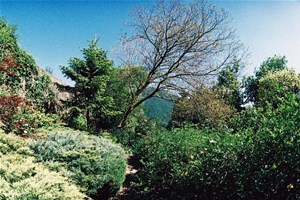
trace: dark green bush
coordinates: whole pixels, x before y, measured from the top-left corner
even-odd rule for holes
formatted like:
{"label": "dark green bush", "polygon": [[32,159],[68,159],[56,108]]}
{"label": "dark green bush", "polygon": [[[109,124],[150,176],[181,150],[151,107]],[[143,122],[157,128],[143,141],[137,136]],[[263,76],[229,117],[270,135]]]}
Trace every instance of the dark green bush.
{"label": "dark green bush", "polygon": [[118,143],[122,144],[124,147],[129,148],[134,151],[135,146],[143,137],[144,136],[149,134],[158,129],[161,129],[164,125],[159,122],[155,121],[157,120],[150,119],[146,116],[145,115],[143,110],[141,109],[136,110],[129,119],[128,123],[125,127],[121,128],[115,128],[110,130],[112,136],[116,139]]}
{"label": "dark green bush", "polygon": [[286,94],[282,103],[275,110],[271,104],[267,107],[261,108],[254,108],[247,110],[239,116],[239,120],[235,120],[235,128],[238,132],[243,133],[247,130],[251,133],[248,134],[247,145],[243,149],[239,150],[240,159],[236,166],[244,172],[240,175],[240,179],[244,186],[243,197],[253,196],[259,199],[300,199],[300,100],[294,94]]}
{"label": "dark green bush", "polygon": [[155,133],[145,138],[141,146],[141,152],[140,156],[143,167],[139,175],[142,188],[150,199],[160,197],[164,199],[211,199],[218,199],[222,197],[236,197],[236,191],[234,191],[237,187],[232,179],[235,169],[231,167],[238,161],[237,150],[243,144],[236,140],[234,135],[223,133],[219,133],[208,130],[182,129],[176,129],[174,130]]}
{"label": "dark green bush", "polygon": [[159,132],[146,136],[140,146],[140,152],[139,156],[143,166],[138,174],[140,181],[138,186],[149,199],[159,198],[166,199],[300,199],[300,108],[299,99],[294,95],[287,95],[286,102],[282,104],[275,110],[271,107],[262,109],[253,108],[241,113],[236,119],[232,121],[235,132],[229,129],[223,131],[208,129],[195,130],[191,129],[177,129]]}
{"label": "dark green bush", "polygon": [[38,161],[46,163],[50,169],[60,171],[73,180],[77,185],[81,187],[83,192],[94,198],[104,198],[118,191],[125,178],[125,171],[126,165],[125,154],[122,148],[106,139],[84,134],[86,133],[70,130],[55,130],[48,133],[45,139],[33,141],[30,146],[34,152],[34,154]]}

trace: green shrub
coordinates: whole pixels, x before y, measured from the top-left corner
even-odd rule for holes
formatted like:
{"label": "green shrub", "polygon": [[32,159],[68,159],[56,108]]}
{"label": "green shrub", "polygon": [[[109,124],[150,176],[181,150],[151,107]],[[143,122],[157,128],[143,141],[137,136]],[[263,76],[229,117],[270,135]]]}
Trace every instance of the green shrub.
{"label": "green shrub", "polygon": [[40,164],[34,163],[34,157],[31,156],[32,152],[28,146],[26,141],[13,134],[6,134],[2,132],[0,134],[0,199],[48,199],[46,200],[55,199],[85,199],[85,194],[80,193],[79,189],[66,178],[65,178],[58,173],[50,171]]}
{"label": "green shrub", "polygon": [[233,174],[235,169],[231,168],[238,159],[236,151],[241,144],[233,138],[236,136],[228,134],[213,132],[209,130],[181,129],[175,129],[172,131],[157,132],[145,138],[141,146],[140,157],[143,167],[139,175],[141,182],[142,190],[146,191],[147,196],[151,199],[161,197],[164,199],[207,199],[212,196],[212,200],[227,196],[231,198],[235,194],[232,193],[233,185],[232,181],[229,177]]}
{"label": "green shrub", "polygon": [[285,69],[280,71],[266,74],[265,76],[258,81],[258,105],[263,107],[267,104],[268,104],[275,108],[285,100],[286,96],[287,93],[298,94],[300,91],[300,74],[298,74],[292,69]]}
{"label": "green shrub", "polygon": [[81,113],[85,112],[81,109],[75,106],[72,106],[72,107],[68,109],[63,112],[63,119],[68,125],[70,127],[77,130],[85,131],[88,129],[87,124],[86,117]]}
{"label": "green shrub", "polygon": [[295,131],[296,133],[299,129],[300,121],[300,99],[294,94],[286,93],[280,104],[278,104],[276,110],[271,104],[267,104],[263,107],[253,107],[247,108],[243,111],[234,115],[230,122],[230,127],[236,132],[242,132],[247,129],[252,130],[255,134],[258,130],[262,129],[268,129],[271,131],[277,131],[279,130],[283,132],[291,132]]}
{"label": "green shrub", "polygon": [[51,169],[63,172],[77,184],[81,187],[83,192],[87,193],[90,197],[98,198],[113,194],[119,189],[125,178],[125,169],[126,167],[125,154],[123,149],[117,145],[106,139],[84,134],[86,133],[70,130],[55,130],[48,133],[45,139],[33,141],[30,145],[38,161],[46,163],[50,169]]}
{"label": "green shrub", "polygon": [[33,163],[34,157],[30,157],[17,154],[8,154],[0,156],[0,199],[9,199],[13,200],[18,199],[37,199],[41,200],[60,199],[86,199],[85,195],[79,191],[79,189],[73,184],[56,172],[52,172],[47,169],[40,164]]}
{"label": "green shrub", "polygon": [[160,123],[153,119],[150,119],[147,117],[142,109],[138,109],[133,112],[131,117],[130,117],[126,126],[122,128],[119,128],[111,129],[111,135],[116,139],[118,143],[122,144],[125,148],[130,148],[130,150],[134,150],[135,146],[143,137],[144,136],[149,134],[158,129],[161,129],[164,125]]}
{"label": "green shrub", "polygon": [[32,122],[31,127],[32,125],[33,132],[36,131],[37,128],[46,128],[59,126],[61,123],[60,118],[58,115],[54,114],[47,114],[36,109],[37,108],[31,107],[30,111],[22,113],[22,118]]}
{"label": "green shrub", "polygon": [[249,109],[237,116],[238,120],[234,120],[235,129],[242,134],[248,131],[247,143],[243,149],[239,150],[240,158],[236,167],[242,169],[243,173],[239,175],[240,179],[244,186],[243,197],[254,196],[259,199],[300,199],[300,122],[300,100],[295,94],[286,93],[281,104],[277,104],[277,110],[271,105],[261,108],[255,108]]}
{"label": "green shrub", "polygon": [[26,145],[25,141],[23,140],[22,140],[13,134],[5,134],[0,132],[0,155],[4,155],[10,153],[16,153],[24,155],[31,155],[32,152],[31,151]]}
{"label": "green shrub", "polygon": [[258,109],[253,108],[241,113],[238,119],[233,120],[234,134],[231,129],[224,130],[202,129],[198,130],[190,129],[175,129],[171,131],[162,131],[146,136],[140,145],[139,157],[143,165],[138,175],[140,181],[136,186],[138,190],[144,191],[145,198],[154,199],[160,198],[165,199],[300,199],[300,105],[299,100],[295,95],[287,94],[285,104],[280,104],[276,110],[271,107]]}

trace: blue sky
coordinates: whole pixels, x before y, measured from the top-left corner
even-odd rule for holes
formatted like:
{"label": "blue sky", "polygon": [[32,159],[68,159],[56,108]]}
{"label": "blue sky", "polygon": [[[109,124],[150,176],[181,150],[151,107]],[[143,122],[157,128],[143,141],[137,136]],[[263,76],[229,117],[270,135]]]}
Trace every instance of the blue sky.
{"label": "blue sky", "polygon": [[[51,67],[54,71],[54,75],[63,80],[63,77],[58,66],[67,64],[70,57],[81,57],[80,49],[87,46],[87,41],[93,39],[96,33],[100,38],[100,46],[104,49],[109,51],[109,57],[114,58],[111,49],[118,46],[119,41],[122,31],[126,30],[125,23],[130,21],[129,15],[133,7],[142,4],[147,5],[152,3],[148,1],[99,1],[74,1],[70,0],[66,1],[4,1],[0,0],[0,15],[5,17],[9,23],[18,25],[19,42],[22,48],[29,52],[35,59],[40,67]],[[213,1],[217,6],[225,8],[231,15],[232,21],[231,26],[235,29],[237,34],[244,45],[249,48],[250,56],[244,74],[249,74],[253,73],[254,68],[258,68],[261,62],[268,57],[275,55],[285,55],[289,61],[288,64],[300,72],[300,1],[227,1]]]}

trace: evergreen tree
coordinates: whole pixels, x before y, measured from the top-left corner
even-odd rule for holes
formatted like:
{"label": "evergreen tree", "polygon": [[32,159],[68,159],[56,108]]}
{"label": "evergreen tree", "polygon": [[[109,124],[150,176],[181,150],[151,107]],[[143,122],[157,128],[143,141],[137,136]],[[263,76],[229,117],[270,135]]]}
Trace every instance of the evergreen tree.
{"label": "evergreen tree", "polygon": [[242,99],[241,89],[241,85],[238,79],[238,75],[240,71],[241,67],[240,63],[236,60],[232,65],[228,65],[222,70],[218,76],[218,80],[216,86],[217,91],[218,91],[225,103],[233,107],[238,110],[240,110],[243,102]]}
{"label": "evergreen tree", "polygon": [[109,117],[118,114],[118,111],[115,111],[114,103],[114,99],[109,95],[107,95],[107,86],[113,72],[113,63],[107,56],[107,52],[97,46],[97,40],[93,40],[86,49],[84,47],[82,51],[83,55],[83,60],[78,58],[71,58],[68,66],[61,66],[62,73],[68,78],[69,78],[76,83],[73,87],[68,86],[63,88],[72,94],[71,103],[73,110],[77,110],[77,115],[71,115],[70,114],[71,118],[77,117],[80,115],[85,115],[86,124],[89,131],[95,129],[96,122],[96,118],[101,116],[105,116]]}

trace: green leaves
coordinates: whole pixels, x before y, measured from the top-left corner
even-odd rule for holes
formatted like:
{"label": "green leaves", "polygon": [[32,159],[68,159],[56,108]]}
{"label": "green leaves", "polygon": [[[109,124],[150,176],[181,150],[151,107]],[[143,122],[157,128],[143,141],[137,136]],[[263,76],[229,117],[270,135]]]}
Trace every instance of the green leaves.
{"label": "green leaves", "polygon": [[[112,118],[121,114],[119,108],[115,106],[114,94],[109,92],[109,88],[114,70],[112,61],[107,58],[107,53],[97,46],[97,40],[93,40],[87,48],[82,49],[84,60],[77,58],[71,58],[69,62],[69,66],[61,66],[62,73],[68,78],[69,78],[75,82],[74,87],[61,87],[72,94],[69,104],[83,110],[80,114],[86,118],[87,127],[89,131],[95,131],[104,128],[108,128],[105,126],[112,126],[112,121],[110,125],[105,122],[106,118]],[[71,118],[71,122],[75,120]]]}
{"label": "green leaves", "polygon": [[[0,80],[0,83],[8,86],[11,92],[22,92],[26,93],[26,92],[31,90],[31,85],[34,81],[34,79],[38,74],[38,68],[33,58],[26,52],[20,48],[17,42],[17,36],[15,32],[16,28],[15,26],[8,25],[4,20],[0,19],[0,53],[1,51],[0,58],[0,75],[2,72],[2,76]],[[26,91],[21,91],[23,87]]]}
{"label": "green leaves", "polygon": [[56,172],[51,171],[45,167],[42,163],[35,163],[35,159],[32,155],[33,153],[27,146],[27,142],[12,134],[6,134],[0,133],[0,195],[1,193],[0,199],[39,199],[43,200],[50,199],[87,199],[86,195],[80,192],[78,187],[71,183],[69,179]]}
{"label": "green leaves", "polygon": [[44,104],[54,100],[55,96],[53,92],[50,88],[50,78],[46,74],[41,72],[38,67],[31,55],[30,55],[25,51],[20,48],[17,42],[17,36],[15,32],[16,28],[15,26],[8,25],[4,20],[0,19],[0,84],[4,86],[11,95],[18,95],[26,97],[27,102],[38,107],[41,111],[44,107]]}
{"label": "green leaves", "polygon": [[259,80],[258,85],[258,105],[261,106],[265,106],[268,104],[274,108],[277,108],[279,104],[285,104],[287,99],[286,98],[288,94],[297,94],[300,90],[300,75],[297,75],[293,69],[286,69],[280,71],[266,74],[264,77]]}
{"label": "green leaves", "polygon": [[300,195],[299,191],[300,165],[300,113],[299,100],[295,94],[287,93],[284,102],[280,103],[276,110],[272,106],[248,108],[235,115],[229,124],[230,128],[216,129],[208,128],[196,129],[184,128],[167,131],[156,131],[144,137],[141,141],[137,153],[143,165],[139,171],[140,189],[150,199],[164,198],[173,199],[195,199],[195,195],[199,199],[258,199],[298,199]]}
{"label": "green leaves", "polygon": [[[106,139],[93,136],[77,131],[67,130],[61,131],[55,130],[48,133],[45,140],[41,140],[33,141],[30,146],[34,152],[35,156],[39,162],[47,163],[48,167],[51,169],[59,171],[63,173],[81,187],[83,192],[87,193],[90,196],[97,198],[113,194],[119,189],[125,178],[125,172],[126,164],[124,150],[119,146]],[[104,191],[105,186],[108,186],[109,192]]]}
{"label": "green leaves", "polygon": [[215,87],[216,91],[218,91],[222,99],[229,105],[238,110],[240,110],[243,102],[242,98],[241,85],[238,79],[238,75],[241,69],[241,65],[239,61],[235,61],[232,65],[228,65],[222,70],[218,76],[218,80],[216,85]]}
{"label": "green leaves", "polygon": [[255,104],[257,104],[259,100],[258,96],[259,84],[260,79],[261,79],[269,73],[272,73],[280,71],[287,68],[286,63],[287,65],[287,59],[283,56],[276,56],[276,54],[273,58],[272,56],[262,63],[258,71],[256,71],[255,76],[253,76],[247,77],[243,79],[243,86],[245,90],[244,93],[245,103],[247,103],[251,102]]}

